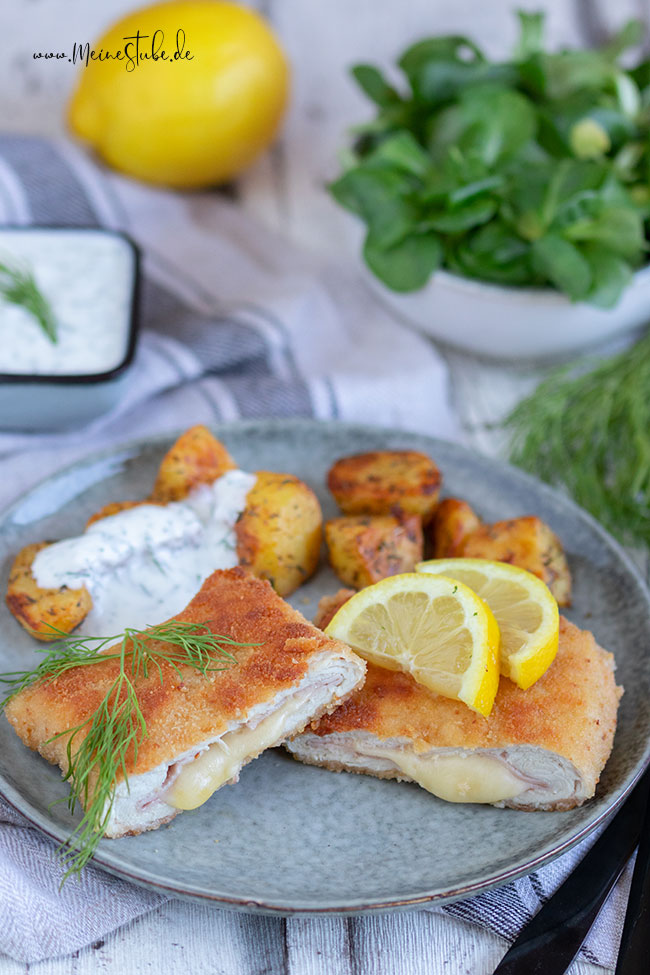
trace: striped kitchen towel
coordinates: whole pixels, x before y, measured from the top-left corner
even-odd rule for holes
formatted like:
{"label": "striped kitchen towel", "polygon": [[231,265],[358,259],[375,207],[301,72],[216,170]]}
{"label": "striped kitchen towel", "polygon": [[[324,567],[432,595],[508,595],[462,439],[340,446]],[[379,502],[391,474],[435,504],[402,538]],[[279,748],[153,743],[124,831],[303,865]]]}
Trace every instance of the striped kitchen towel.
{"label": "striped kitchen towel", "polygon": [[142,340],[126,394],[117,408],[102,418],[65,434],[40,436],[0,432],[0,454],[54,449],[58,465],[76,455],[81,444],[99,447],[122,439],[180,428],[190,422],[211,422],[263,416],[300,416],[361,421],[413,429],[450,439],[457,430],[448,401],[446,369],[433,344],[394,319],[345,266],[320,266],[317,261],[255,223],[221,193],[181,194],[145,187],[98,166],[73,145],[19,135],[0,135],[0,224],[29,225],[103,226],[128,233],[143,250],[141,310]]}
{"label": "striped kitchen towel", "polygon": [[[100,446],[188,426],[245,417],[297,415],[362,421],[414,429],[452,439],[458,431],[448,402],[445,366],[432,344],[391,317],[346,267],[324,266],[252,222],[239,208],[221,194],[182,195],[144,187],[101,168],[68,143],[54,144],[34,137],[0,135],[0,224],[21,225],[105,226],[127,232],[143,250],[142,338],[128,389],[119,407],[100,419],[65,434],[0,433],[0,506],[55,469]],[[165,902],[164,896],[138,888],[90,867],[79,880],[59,890],[61,867],[53,844],[0,799],[0,951],[25,963],[68,954]],[[511,941],[585,851],[585,844],[550,865],[498,890],[443,908],[450,915],[485,926]],[[426,911],[349,922],[334,918],[299,923],[313,926],[313,948],[318,954],[318,931],[351,923],[401,962],[400,975],[409,975],[412,940],[426,936]],[[586,958],[612,966],[626,890],[621,885],[584,951]],[[250,965],[241,972],[253,971],[256,944],[250,943]],[[227,914],[234,931],[239,919]]]}

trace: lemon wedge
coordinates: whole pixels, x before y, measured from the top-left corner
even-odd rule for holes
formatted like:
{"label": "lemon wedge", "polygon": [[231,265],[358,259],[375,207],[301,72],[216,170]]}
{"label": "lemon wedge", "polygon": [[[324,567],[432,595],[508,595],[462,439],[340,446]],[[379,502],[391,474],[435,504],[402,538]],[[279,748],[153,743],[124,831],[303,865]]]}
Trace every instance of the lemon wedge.
{"label": "lemon wedge", "polygon": [[547,586],[538,578],[524,569],[506,563],[481,559],[449,558],[418,563],[416,572],[451,577],[468,586],[489,605],[498,623],[501,636],[500,653],[500,669],[502,674],[512,680],[522,689],[527,689],[550,667],[558,650],[559,630],[559,613],[557,603]]}
{"label": "lemon wedge", "polygon": [[364,658],[384,668],[408,672],[417,681],[440,695],[461,701],[485,717],[490,713],[498,687],[499,673],[498,658],[499,632],[497,623],[488,605],[461,581],[423,573],[406,573],[387,578],[358,592],[343,605],[329,623],[325,632],[351,646]]}

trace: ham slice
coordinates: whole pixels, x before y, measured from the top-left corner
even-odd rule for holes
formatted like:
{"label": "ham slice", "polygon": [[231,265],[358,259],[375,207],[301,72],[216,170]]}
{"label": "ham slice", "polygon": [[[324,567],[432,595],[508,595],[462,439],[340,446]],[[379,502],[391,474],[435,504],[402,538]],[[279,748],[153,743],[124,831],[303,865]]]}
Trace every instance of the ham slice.
{"label": "ham slice", "polygon": [[616,725],[617,706],[623,690],[614,683],[614,657],[597,645],[592,635],[561,618],[559,654],[547,672],[526,692],[502,677],[492,713],[487,720],[460,703],[436,695],[404,673],[385,670],[369,663],[366,683],[337,710],[285,745],[297,760],[331,769],[415,782],[444,799],[459,802],[483,802],[525,810],[565,810],[579,805],[594,795],[598,779],[611,751]]}
{"label": "ham slice", "polygon": [[[365,663],[344,644],[324,635],[275,593],[268,582],[257,579],[240,568],[213,572],[177,620],[204,623],[213,633],[224,634],[245,645],[233,650],[237,663],[204,676],[196,670],[182,665],[180,675],[168,664],[161,662],[162,683],[156,666],[136,680],[136,694],[148,731],[135,754],[127,755],[128,784],[119,772],[105,835],[115,837],[157,828],[183,810],[198,806],[224,784],[237,781],[241,768],[267,748],[277,745],[344,701],[365,679]],[[19,693],[6,707],[6,716],[23,742],[66,771],[68,765],[66,731],[91,718],[114,681],[120,664],[115,660],[72,668],[49,682],[47,678]]]}

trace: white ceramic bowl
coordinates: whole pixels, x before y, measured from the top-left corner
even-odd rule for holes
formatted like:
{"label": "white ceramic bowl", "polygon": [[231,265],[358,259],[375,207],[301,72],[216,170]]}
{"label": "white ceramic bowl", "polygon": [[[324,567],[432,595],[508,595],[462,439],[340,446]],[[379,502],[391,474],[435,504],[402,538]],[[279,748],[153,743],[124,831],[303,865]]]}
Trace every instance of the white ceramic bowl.
{"label": "white ceramic bowl", "polygon": [[373,289],[396,313],[428,335],[457,347],[487,356],[513,359],[554,357],[578,351],[650,322],[650,266],[638,271],[615,308],[604,310],[585,303],[573,303],[562,294],[551,289],[504,287],[455,275],[445,271],[436,272],[426,286],[418,291],[404,294],[390,291],[366,268],[366,276]]}

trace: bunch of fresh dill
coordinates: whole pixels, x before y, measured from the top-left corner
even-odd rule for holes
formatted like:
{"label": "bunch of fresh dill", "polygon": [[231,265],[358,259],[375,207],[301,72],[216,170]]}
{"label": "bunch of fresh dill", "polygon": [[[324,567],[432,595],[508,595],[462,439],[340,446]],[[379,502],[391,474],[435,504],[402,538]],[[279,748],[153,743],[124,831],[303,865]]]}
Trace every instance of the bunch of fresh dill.
{"label": "bunch of fresh dill", "polygon": [[55,317],[49,302],[40,290],[31,272],[0,262],[0,295],[8,302],[23,308],[36,319],[45,334],[54,345],[57,341],[57,330]]}
{"label": "bunch of fresh dill", "polygon": [[506,418],[505,425],[512,435],[510,458],[514,463],[551,484],[563,485],[575,499],[625,544],[650,546],[650,334],[649,330],[640,341],[625,351],[596,365],[576,371],[566,367],[555,371]]}
{"label": "bunch of fresh dill", "polygon": [[119,660],[118,675],[95,711],[77,726],[60,732],[49,741],[67,736],[67,769],[63,776],[70,784],[69,807],[72,813],[79,802],[84,811],[83,817],[62,848],[66,870],[62,883],[70,876],[78,873],[92,857],[106,830],[115,796],[117,775],[121,772],[128,786],[127,762],[136,764],[139,745],[147,735],[146,723],[138,700],[136,684],[153,670],[163,683],[163,663],[182,675],[182,667],[192,667],[205,677],[236,662],[229,649],[253,646],[210,631],[207,624],[172,620],[141,632],[129,628],[116,637],[70,637],[53,627],[53,631],[65,639],[39,651],[45,655],[35,670],[0,674],[0,681],[12,688],[3,705],[24,689],[41,681],[51,683],[67,671],[77,667]]}

